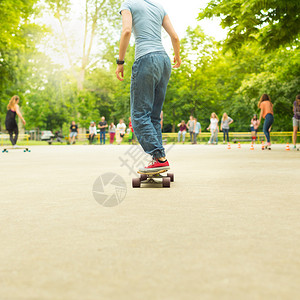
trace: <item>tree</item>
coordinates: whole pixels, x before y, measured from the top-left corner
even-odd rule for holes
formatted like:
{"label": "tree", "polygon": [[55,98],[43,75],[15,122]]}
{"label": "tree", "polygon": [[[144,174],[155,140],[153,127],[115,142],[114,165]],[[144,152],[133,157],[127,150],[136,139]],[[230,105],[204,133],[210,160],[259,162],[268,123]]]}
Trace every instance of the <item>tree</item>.
{"label": "tree", "polygon": [[276,49],[283,45],[289,45],[295,43],[299,43],[300,25],[300,13],[299,15],[300,4],[299,0],[246,0],[211,0],[206,8],[202,9],[198,18],[200,20],[206,18],[221,17],[221,26],[229,30],[225,45],[226,49],[239,49],[245,43],[253,41],[257,41],[260,46],[265,50]]}
{"label": "tree", "polygon": [[[84,26],[83,30],[84,34],[83,39],[83,45],[76,45],[82,49],[82,53],[80,57],[76,57],[72,56],[72,50],[70,44],[70,36],[67,35],[64,24],[67,20],[71,9],[71,0],[47,0],[51,10],[58,21],[60,25],[63,43],[63,47],[73,74],[77,81],[78,90],[82,91],[84,87],[84,83],[86,71],[93,66],[95,66],[99,60],[99,55],[96,59],[92,59],[92,48],[94,45],[96,36],[103,42],[112,35],[113,35],[116,21],[118,17],[118,9],[120,4],[120,0],[85,0],[84,15]],[[78,66],[77,59],[81,62]],[[78,36],[74,38],[78,40]]]}
{"label": "tree", "polygon": [[4,121],[4,116],[6,113],[6,107],[8,100],[15,94],[19,94],[21,97],[26,91],[26,84],[31,75],[30,71],[31,65],[30,60],[31,56],[37,53],[36,46],[42,36],[46,32],[45,28],[37,25],[32,21],[33,17],[39,12],[36,6],[37,0],[20,1],[14,0],[1,0],[0,5],[1,18],[0,27],[0,106],[0,131]]}

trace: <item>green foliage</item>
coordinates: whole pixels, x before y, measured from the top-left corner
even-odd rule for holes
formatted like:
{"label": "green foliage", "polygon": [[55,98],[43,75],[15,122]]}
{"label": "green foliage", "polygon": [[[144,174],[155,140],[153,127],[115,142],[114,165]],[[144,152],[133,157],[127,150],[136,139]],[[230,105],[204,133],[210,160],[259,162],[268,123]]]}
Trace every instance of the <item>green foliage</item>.
{"label": "green foliage", "polygon": [[253,41],[257,41],[261,47],[267,50],[279,48],[280,46],[290,44],[296,41],[299,42],[300,24],[300,16],[299,14],[300,4],[299,0],[250,0],[246,1],[242,0],[211,0],[205,9],[201,10],[198,19],[211,18],[215,16],[221,17],[221,26],[229,30],[225,44],[227,49],[239,49],[244,43],[248,43]]}
{"label": "green foliage", "polygon": [[[291,10],[297,3],[293,1],[288,2],[285,8],[281,8],[278,1],[224,1],[211,1],[207,8],[201,12],[200,17],[222,16],[224,26],[230,29],[225,52],[223,47],[205,34],[200,27],[188,28],[185,36],[181,41],[181,55],[183,63],[180,69],[173,69],[166,96],[164,108],[164,131],[175,131],[178,123],[183,119],[187,121],[191,113],[200,121],[203,131],[208,126],[211,113],[216,112],[219,117],[225,112],[235,120],[230,129],[237,131],[248,131],[252,115],[259,112],[257,105],[260,96],[264,93],[269,94],[274,104],[275,122],[272,130],[291,130],[292,104],[299,91],[300,81],[300,57],[297,38],[297,24],[288,25],[289,21],[282,17],[277,19],[281,12]],[[131,69],[134,62],[134,46],[130,45],[127,51],[123,82],[118,81],[115,74],[116,67],[115,60],[118,54],[118,36],[113,33],[121,28],[121,20],[116,11],[120,1],[114,0],[98,2],[103,4],[102,16],[95,31],[95,39],[100,40],[98,53],[92,56],[90,63],[86,65],[83,85],[80,90],[74,71],[79,73],[81,67],[75,62],[72,70],[55,64],[47,55],[37,50],[41,38],[50,36],[49,30],[35,24],[36,1],[2,0],[0,4],[2,21],[0,25],[0,124],[3,128],[7,104],[12,95],[19,94],[21,98],[21,107],[27,122],[26,129],[61,130],[67,135],[70,123],[73,119],[83,128],[88,128],[90,121],[99,122],[101,116],[105,116],[107,121],[117,123],[121,117],[127,122],[130,112],[130,89]],[[58,8],[63,19],[71,18],[71,0],[48,0],[49,7],[54,11]],[[95,0],[88,0],[90,18],[94,14]],[[277,25],[288,27],[279,34]],[[290,48],[279,46],[281,43],[291,43]],[[289,29],[296,34],[291,34],[289,39],[285,36]],[[266,48],[273,51],[262,51],[258,43]],[[268,20],[262,19],[267,10]],[[271,9],[278,2],[278,10]],[[296,19],[295,14],[291,14],[292,20]]]}
{"label": "green foliage", "polygon": [[257,105],[260,96],[264,93],[269,94],[274,104],[275,120],[273,130],[291,130],[292,104],[299,91],[300,71],[300,63],[299,50],[293,47],[289,49],[281,48],[271,53],[264,53],[258,49],[254,43],[241,47],[237,53],[230,51],[225,52],[213,41],[202,35],[200,28],[194,30],[188,29],[186,38],[182,42],[182,55],[184,62],[182,68],[173,72],[168,89],[164,110],[165,122],[172,125],[172,130],[183,119],[187,121],[190,114],[195,115],[205,129],[209,125],[210,114],[215,111],[219,117],[225,112],[235,120],[230,129],[237,131],[248,131],[252,115],[259,112]]}
{"label": "green foliage", "polygon": [[46,31],[44,27],[39,26],[32,22],[32,17],[38,13],[36,6],[37,0],[29,0],[25,1],[17,0],[1,0],[0,5],[1,18],[0,27],[0,112],[0,131],[1,131],[6,111],[6,107],[8,100],[15,94],[19,94],[21,97],[26,91],[26,84],[31,75],[31,68],[30,57],[36,53],[36,45],[42,36]]}

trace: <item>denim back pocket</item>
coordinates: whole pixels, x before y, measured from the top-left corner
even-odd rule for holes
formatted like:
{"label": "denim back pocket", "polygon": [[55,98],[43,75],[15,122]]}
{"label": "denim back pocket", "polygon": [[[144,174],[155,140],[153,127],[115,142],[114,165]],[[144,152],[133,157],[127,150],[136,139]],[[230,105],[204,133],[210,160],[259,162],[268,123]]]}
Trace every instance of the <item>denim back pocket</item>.
{"label": "denim back pocket", "polygon": [[132,67],[132,71],[131,78],[132,82],[137,76],[138,70],[138,61],[135,61]]}

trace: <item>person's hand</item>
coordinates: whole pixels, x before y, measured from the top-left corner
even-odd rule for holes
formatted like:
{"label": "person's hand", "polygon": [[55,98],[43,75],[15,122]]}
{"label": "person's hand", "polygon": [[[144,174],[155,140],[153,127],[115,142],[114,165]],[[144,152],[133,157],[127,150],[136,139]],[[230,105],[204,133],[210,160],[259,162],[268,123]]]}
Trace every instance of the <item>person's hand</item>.
{"label": "person's hand", "polygon": [[23,118],[23,124],[25,127],[26,123],[26,122]]}
{"label": "person's hand", "polygon": [[118,65],[116,71],[116,75],[118,79],[118,80],[123,81],[124,81],[124,65]]}
{"label": "person's hand", "polygon": [[173,63],[174,61],[175,65],[172,67],[175,68],[179,68],[181,64],[181,58],[179,57],[174,57]]}
{"label": "person's hand", "polygon": [[209,128],[206,129],[209,130]]}

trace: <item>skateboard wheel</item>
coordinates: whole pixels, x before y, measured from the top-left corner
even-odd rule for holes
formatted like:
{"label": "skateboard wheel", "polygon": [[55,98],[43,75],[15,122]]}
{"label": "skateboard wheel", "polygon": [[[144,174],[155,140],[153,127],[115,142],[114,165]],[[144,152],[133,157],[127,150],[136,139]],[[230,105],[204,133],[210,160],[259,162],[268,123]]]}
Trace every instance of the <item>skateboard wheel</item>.
{"label": "skateboard wheel", "polygon": [[140,181],[144,181],[149,177],[145,174],[141,174],[140,177]]}
{"label": "skateboard wheel", "polygon": [[141,184],[141,182],[140,178],[133,178],[132,181],[132,187],[135,188],[139,188]]}
{"label": "skateboard wheel", "polygon": [[23,152],[26,152],[26,150],[23,150]]}
{"label": "skateboard wheel", "polygon": [[167,173],[167,177],[169,177],[171,182],[174,182],[174,174],[172,173]]}
{"label": "skateboard wheel", "polygon": [[165,177],[162,179],[162,183],[163,187],[168,188],[170,188],[170,181],[171,183],[170,177]]}

